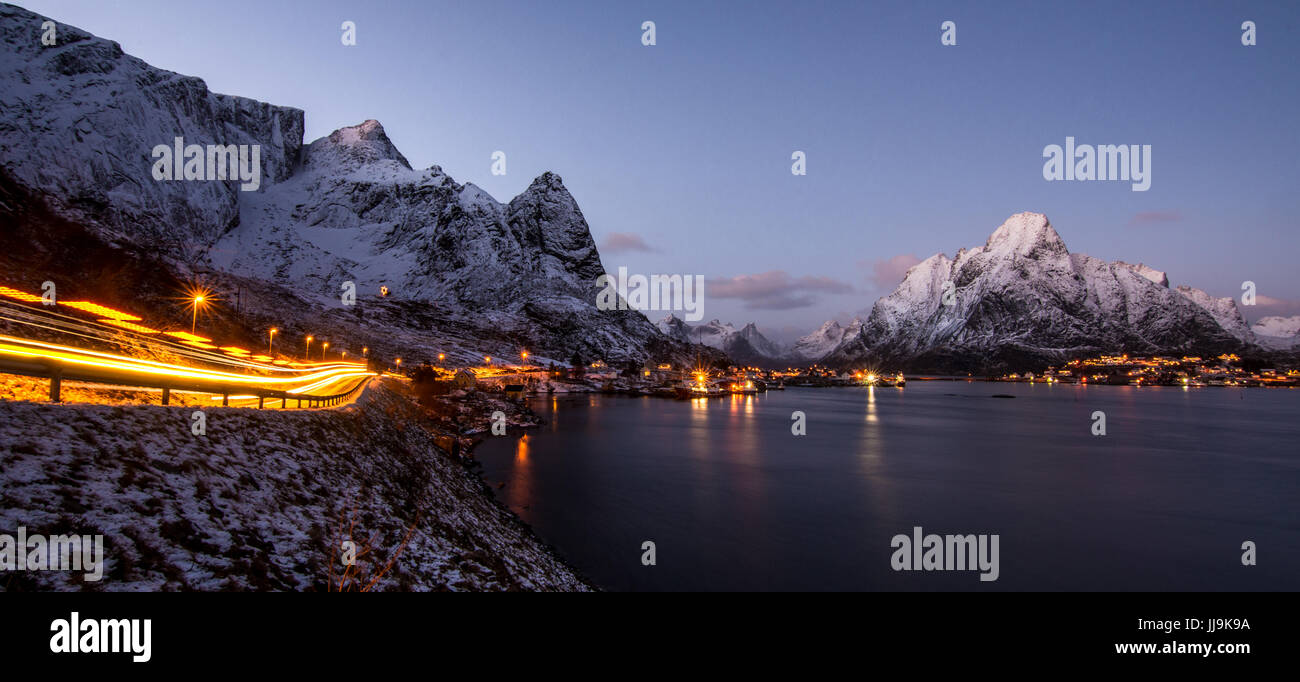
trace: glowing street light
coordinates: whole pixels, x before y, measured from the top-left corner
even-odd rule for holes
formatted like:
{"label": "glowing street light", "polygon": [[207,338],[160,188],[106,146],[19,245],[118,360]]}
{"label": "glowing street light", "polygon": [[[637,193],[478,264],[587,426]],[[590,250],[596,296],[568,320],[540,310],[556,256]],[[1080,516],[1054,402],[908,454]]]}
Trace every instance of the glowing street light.
{"label": "glowing street light", "polygon": [[326,358],[325,357],[327,351],[330,344],[326,341],[327,342],[323,342],[322,357],[322,362],[324,362]]}
{"label": "glowing street light", "polygon": [[486,364],[490,365],[492,361],[491,356],[485,356],[485,360]]}
{"label": "glowing street light", "polygon": [[273,355],[272,348],[273,350],[273,343],[275,334],[279,331],[277,328],[272,327],[269,331],[268,355]]}
{"label": "glowing street light", "polygon": [[342,350],[344,351],[341,351],[343,361],[344,360],[346,360],[346,350]]}
{"label": "glowing street light", "polygon": [[523,361],[526,362],[527,360],[529,355],[527,351],[526,350],[521,352],[521,356]]}
{"label": "glowing street light", "polygon": [[400,365],[403,359],[399,357],[395,359],[395,362],[398,372],[400,372]]}
{"label": "glowing street light", "polygon": [[438,359],[440,363],[444,361],[445,359],[445,354],[443,353],[439,353],[438,358]]}
{"label": "glowing street light", "polygon": [[191,335],[195,332],[197,317],[197,312],[200,307],[206,305],[208,300],[206,295],[202,293],[199,293],[194,295],[190,302],[192,309],[192,324]]}
{"label": "glowing street light", "polygon": [[315,337],[308,335],[306,338],[306,360],[309,361],[310,359],[310,346]]}

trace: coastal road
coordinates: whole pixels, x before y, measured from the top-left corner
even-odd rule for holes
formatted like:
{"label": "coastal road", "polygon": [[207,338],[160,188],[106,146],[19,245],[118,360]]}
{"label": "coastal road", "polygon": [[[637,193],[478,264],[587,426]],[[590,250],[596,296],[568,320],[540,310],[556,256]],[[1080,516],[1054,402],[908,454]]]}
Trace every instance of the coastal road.
{"label": "coastal road", "polygon": [[[226,406],[326,407],[344,403],[375,374],[364,363],[340,361],[305,363],[259,355],[231,346],[219,346],[198,334],[154,330],[137,323],[141,318],[93,304],[44,306],[37,302],[0,300],[0,372],[50,380],[50,398],[58,401],[62,382],[73,381],[149,390],[161,394],[160,400],[167,405],[172,392],[204,394]],[[79,313],[88,312],[99,320],[87,320]],[[0,295],[10,295],[14,290],[0,289]]]}

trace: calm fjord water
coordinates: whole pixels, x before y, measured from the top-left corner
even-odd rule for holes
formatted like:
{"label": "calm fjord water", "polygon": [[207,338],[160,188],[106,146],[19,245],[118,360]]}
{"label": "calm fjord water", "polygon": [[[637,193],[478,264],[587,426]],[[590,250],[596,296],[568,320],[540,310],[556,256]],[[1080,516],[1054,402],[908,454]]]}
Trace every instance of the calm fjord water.
{"label": "calm fjord water", "polygon": [[[905,388],[802,389],[691,401],[595,395],[535,400],[532,406],[549,422],[541,428],[486,440],[475,452],[497,496],[595,583],[612,590],[1297,590],[1300,582],[1300,391],[1276,389],[1110,387],[913,381]],[[981,583],[977,572],[893,571],[890,562],[894,534],[911,534],[915,525],[928,534],[999,534],[1000,578]],[[1257,544],[1258,566],[1242,566],[1240,545],[1249,539]],[[807,413],[807,436],[791,435],[793,410]],[[647,539],[656,543],[657,566],[641,565],[642,545]],[[1092,412],[1106,412],[1107,436],[1092,436]]]}

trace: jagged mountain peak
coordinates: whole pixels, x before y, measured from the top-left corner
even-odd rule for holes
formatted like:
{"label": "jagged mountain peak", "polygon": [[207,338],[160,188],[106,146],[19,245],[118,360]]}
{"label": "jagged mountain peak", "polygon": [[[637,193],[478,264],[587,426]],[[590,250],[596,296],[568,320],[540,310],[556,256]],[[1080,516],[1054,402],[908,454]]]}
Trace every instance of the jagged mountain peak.
{"label": "jagged mountain peak", "polygon": [[564,185],[561,176],[551,171],[545,171],[531,182],[525,193],[532,192],[543,192],[562,191],[568,195],[568,190]]}
{"label": "jagged mountain peak", "polygon": [[1044,253],[1054,255],[1059,255],[1068,253],[1065,243],[1044,214],[1031,212],[1021,212],[1010,217],[992,233],[985,245],[985,250],[990,252],[1011,251],[1021,256],[1034,257]]}
{"label": "jagged mountain peak", "polygon": [[[1045,214],[1019,213],[1008,218],[981,247],[960,251],[952,261],[939,254],[911,268],[896,290],[876,302],[864,324],[843,331],[841,342],[819,359],[827,364],[885,363],[926,371],[998,370],[1013,367],[1041,366],[1073,356],[1103,351],[1164,352],[1223,352],[1251,342],[1251,336],[1231,299],[1214,299],[1194,289],[1170,290],[1165,273],[1142,264],[1110,263],[1082,254],[1071,254]],[[828,335],[819,333],[801,344],[810,351],[823,348]]]}
{"label": "jagged mountain peak", "polygon": [[372,118],[357,125],[339,128],[329,135],[314,142],[307,147],[307,159],[315,165],[329,164],[336,165],[349,160],[354,164],[367,164],[386,161],[396,162],[409,171],[412,167],[389,138],[381,124]]}

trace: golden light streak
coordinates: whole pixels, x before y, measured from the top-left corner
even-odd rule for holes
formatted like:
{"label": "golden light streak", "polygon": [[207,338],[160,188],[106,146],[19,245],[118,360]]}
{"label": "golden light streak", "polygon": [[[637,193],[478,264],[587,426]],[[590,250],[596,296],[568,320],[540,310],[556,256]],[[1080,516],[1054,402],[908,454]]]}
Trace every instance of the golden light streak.
{"label": "golden light streak", "polygon": [[183,344],[202,349],[209,350],[216,350],[217,346],[210,344],[201,342],[193,341],[182,341]]}
{"label": "golden light streak", "polygon": [[40,303],[43,301],[42,297],[30,294],[14,289],[8,287],[0,286],[0,295],[4,296],[25,302],[32,303]]}
{"label": "golden light streak", "polygon": [[63,346],[6,336],[0,336],[0,354],[46,359],[60,360],[71,364],[117,370],[127,373],[227,383],[257,385],[279,388],[304,382],[314,383],[343,376],[373,376],[372,372],[356,372],[360,368],[354,363],[342,363],[303,376],[291,377],[268,377],[200,369]]}
{"label": "golden light streak", "polygon": [[212,339],[181,331],[168,331],[163,334],[187,341],[204,342],[211,342]]}
{"label": "golden light streak", "polygon": [[146,334],[155,334],[161,331],[118,319],[106,319],[99,319],[98,322],[123,328],[128,330]]}
{"label": "golden light streak", "polygon": [[220,350],[224,351],[228,353],[239,355],[246,355],[250,353],[248,350],[237,347],[220,347]]}
{"label": "golden light streak", "polygon": [[91,302],[83,301],[65,301],[58,304],[91,313],[100,317],[126,321],[142,321],[141,317],[96,304]]}

